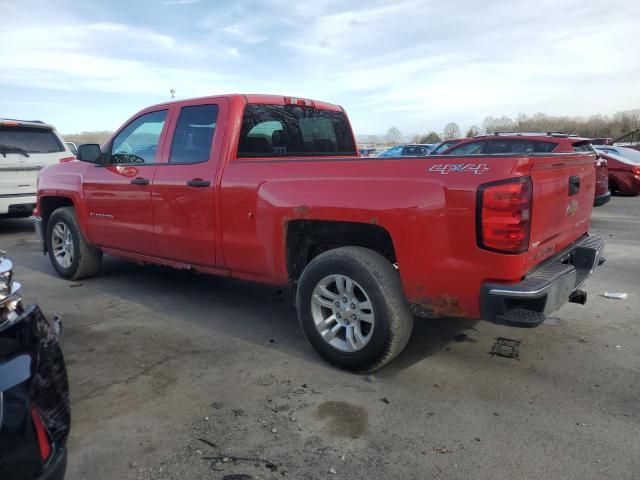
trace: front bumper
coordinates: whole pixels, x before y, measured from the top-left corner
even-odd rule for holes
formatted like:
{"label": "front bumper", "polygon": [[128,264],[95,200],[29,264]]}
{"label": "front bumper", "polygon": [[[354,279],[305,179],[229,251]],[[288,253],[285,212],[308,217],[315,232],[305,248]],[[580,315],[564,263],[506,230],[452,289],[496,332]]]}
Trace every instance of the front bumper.
{"label": "front bumper", "polygon": [[547,315],[556,310],[573,298],[580,298],[579,304],[586,300],[586,293],[579,290],[594,270],[605,261],[604,254],[605,241],[598,235],[587,235],[553,258],[526,275],[521,282],[514,284],[487,283],[482,286],[481,295],[481,310],[482,318],[495,323],[520,327],[534,327],[543,323]]}
{"label": "front bumper", "polygon": [[612,192],[608,191],[606,193],[595,197],[594,202],[594,206],[601,206],[605,204],[610,201],[611,193]]}
{"label": "front bumper", "polygon": [[50,460],[48,464],[46,465],[43,473],[38,480],[63,480],[66,472],[67,456],[67,450],[63,448],[57,452],[56,456]]}
{"label": "front bumper", "polygon": [[2,194],[0,197],[0,215],[21,216],[27,216],[31,214],[36,204],[36,194]]}

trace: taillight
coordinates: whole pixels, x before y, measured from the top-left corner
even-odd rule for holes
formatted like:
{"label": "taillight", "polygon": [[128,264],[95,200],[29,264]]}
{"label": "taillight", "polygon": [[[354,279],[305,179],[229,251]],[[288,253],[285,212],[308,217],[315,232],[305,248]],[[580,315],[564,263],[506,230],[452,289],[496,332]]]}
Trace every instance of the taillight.
{"label": "taillight", "polygon": [[293,97],[284,97],[285,104],[303,106],[313,107],[315,106],[314,102],[310,100]]}
{"label": "taillight", "polygon": [[531,225],[532,184],[528,176],[508,180],[484,184],[479,187],[477,198],[477,241],[480,248],[505,253],[521,253],[528,249]]}
{"label": "taillight", "polygon": [[59,163],[65,163],[70,162],[77,159],[76,158],[75,156],[74,156],[70,156],[72,157],[64,157],[59,159]]}
{"label": "taillight", "polygon": [[632,167],[632,172],[637,175],[640,175],[640,167]]}
{"label": "taillight", "polygon": [[42,421],[42,419],[36,407],[32,406],[31,411],[34,425],[38,441],[39,448],[42,460],[44,461],[48,459],[51,452],[51,448],[46,430]]}

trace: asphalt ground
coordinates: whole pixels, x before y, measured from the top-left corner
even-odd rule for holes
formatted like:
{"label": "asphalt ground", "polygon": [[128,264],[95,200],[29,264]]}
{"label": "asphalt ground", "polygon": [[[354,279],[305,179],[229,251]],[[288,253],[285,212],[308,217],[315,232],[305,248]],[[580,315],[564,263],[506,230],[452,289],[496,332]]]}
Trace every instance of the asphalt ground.
{"label": "asphalt ground", "polygon": [[[64,347],[70,376],[73,424],[69,445],[68,479],[273,479],[277,478],[458,479],[640,479],[640,197],[614,197],[607,205],[594,209],[592,231],[607,238],[606,261],[587,283],[588,305],[567,304],[545,324],[529,331],[458,319],[418,320],[411,341],[402,356],[372,376],[351,375],[325,364],[302,338],[291,301],[276,288],[151,266],[140,266],[106,256],[100,275],[74,283],[59,278],[42,252],[29,220],[0,220],[0,245],[11,257],[27,303],[38,303],[48,315],[61,314],[65,329]],[[489,355],[497,336],[521,340],[518,360]],[[616,300],[603,297],[603,292],[626,292],[629,299]]]}

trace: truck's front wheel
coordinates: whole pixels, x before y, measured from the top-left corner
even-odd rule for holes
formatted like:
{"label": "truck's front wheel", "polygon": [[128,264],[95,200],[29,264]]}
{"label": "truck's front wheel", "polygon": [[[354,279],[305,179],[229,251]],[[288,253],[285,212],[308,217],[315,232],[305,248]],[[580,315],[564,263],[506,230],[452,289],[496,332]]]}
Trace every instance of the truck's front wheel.
{"label": "truck's front wheel", "polygon": [[88,244],[84,238],[76,220],[74,207],[63,207],[54,211],[48,219],[46,235],[47,248],[51,262],[58,274],[67,279],[76,280],[92,276],[99,270],[102,259],[102,251]]}
{"label": "truck's front wheel", "polygon": [[361,247],[343,247],[326,252],[316,257],[306,267],[299,281],[296,300],[298,315],[302,330],[313,347],[329,362],[342,368],[357,371],[372,371],[381,367],[397,356],[407,344],[413,325],[413,317],[403,293],[399,275],[390,262],[377,252]]}

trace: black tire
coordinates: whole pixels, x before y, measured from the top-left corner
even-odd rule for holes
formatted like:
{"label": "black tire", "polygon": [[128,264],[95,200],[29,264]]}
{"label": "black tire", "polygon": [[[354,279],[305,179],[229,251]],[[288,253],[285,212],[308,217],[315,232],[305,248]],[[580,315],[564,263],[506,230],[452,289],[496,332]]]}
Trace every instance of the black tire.
{"label": "black tire", "polygon": [[[363,372],[370,372],[380,368],[392,360],[404,349],[411,335],[414,319],[404,295],[398,272],[388,260],[375,251],[360,247],[342,247],[321,254],[313,259],[306,267],[299,280],[296,298],[297,313],[300,325],[307,339],[319,354],[331,364],[347,370]],[[312,312],[312,298],[315,286],[329,275],[347,275],[360,285],[368,295],[373,306],[375,318],[370,340],[360,350],[353,352],[344,352],[327,343],[316,328]]]}
{"label": "black tire", "polygon": [[[61,207],[53,212],[47,221],[46,238],[46,244],[50,260],[53,266],[60,276],[67,279],[76,280],[93,276],[98,272],[102,261],[102,251],[95,247],[88,244],[83,236],[76,219],[74,207]],[[53,246],[53,228],[60,223],[64,224],[69,230],[73,246],[74,255],[70,264],[68,267],[63,266],[55,256]]]}

